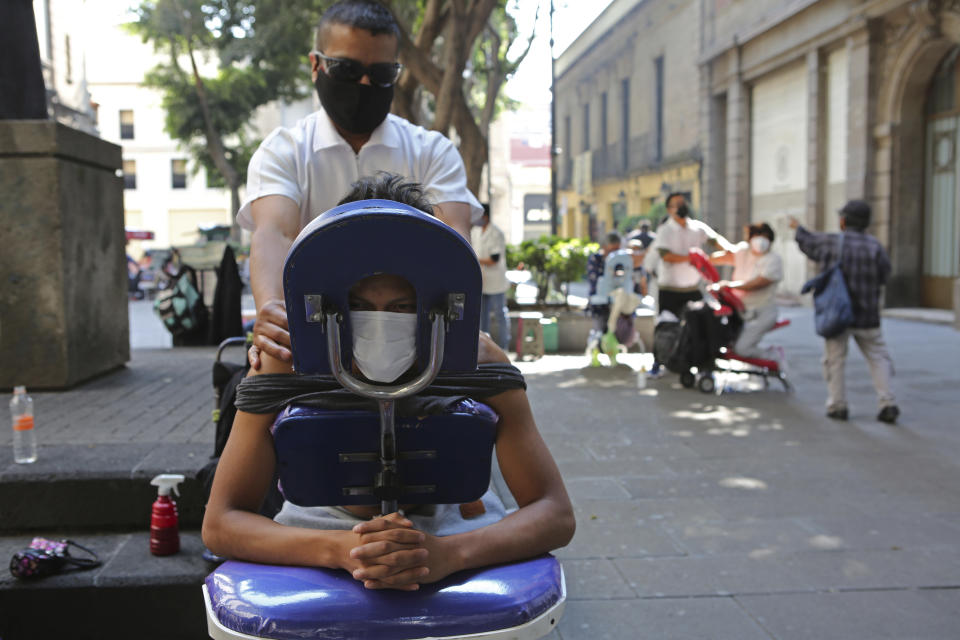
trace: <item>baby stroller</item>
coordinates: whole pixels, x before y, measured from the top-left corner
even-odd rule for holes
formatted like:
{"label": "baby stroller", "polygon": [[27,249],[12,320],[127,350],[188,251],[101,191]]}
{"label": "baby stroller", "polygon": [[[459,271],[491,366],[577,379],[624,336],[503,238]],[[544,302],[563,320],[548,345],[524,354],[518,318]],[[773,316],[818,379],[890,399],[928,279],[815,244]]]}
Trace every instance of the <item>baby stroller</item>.
{"label": "baby stroller", "polygon": [[[732,348],[743,326],[743,302],[729,289],[721,289],[715,294],[706,294],[704,300],[689,304],[678,323],[657,325],[657,357],[669,370],[680,374],[680,383],[687,388],[696,387],[704,393],[723,393],[723,385],[717,386],[716,372],[744,374],[761,377],[766,389],[770,376],[780,381],[786,391],[793,389],[778,362],[772,359],[748,357],[735,353]],[[690,251],[691,263],[708,282],[714,283],[720,280],[719,274],[705,253],[697,248]],[[789,319],[776,322],[775,329],[791,324]]]}

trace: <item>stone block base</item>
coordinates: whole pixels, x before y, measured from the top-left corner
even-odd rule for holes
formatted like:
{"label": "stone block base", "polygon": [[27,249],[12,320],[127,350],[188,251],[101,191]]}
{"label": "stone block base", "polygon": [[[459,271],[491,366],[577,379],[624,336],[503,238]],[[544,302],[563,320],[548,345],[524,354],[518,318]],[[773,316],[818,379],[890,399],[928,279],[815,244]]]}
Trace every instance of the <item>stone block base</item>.
{"label": "stone block base", "polygon": [[117,175],[122,163],[120,147],[52,121],[0,121],[0,268],[3,280],[0,294],[0,389],[22,384],[30,388],[66,388],[120,366],[130,359],[122,179]]}

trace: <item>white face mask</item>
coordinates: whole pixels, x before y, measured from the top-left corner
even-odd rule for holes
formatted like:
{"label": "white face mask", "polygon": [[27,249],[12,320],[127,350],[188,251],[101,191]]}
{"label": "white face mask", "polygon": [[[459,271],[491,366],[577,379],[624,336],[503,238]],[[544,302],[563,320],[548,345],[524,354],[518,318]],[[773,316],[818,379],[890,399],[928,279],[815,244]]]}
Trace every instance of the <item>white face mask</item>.
{"label": "white face mask", "polygon": [[765,253],[769,250],[770,246],[770,241],[767,237],[758,235],[750,239],[750,244],[754,251],[758,253]]}
{"label": "white face mask", "polygon": [[382,382],[392,382],[408,370],[417,358],[416,342],[417,314],[374,311],[350,311],[350,317],[353,340],[353,358],[363,375],[371,381]]}

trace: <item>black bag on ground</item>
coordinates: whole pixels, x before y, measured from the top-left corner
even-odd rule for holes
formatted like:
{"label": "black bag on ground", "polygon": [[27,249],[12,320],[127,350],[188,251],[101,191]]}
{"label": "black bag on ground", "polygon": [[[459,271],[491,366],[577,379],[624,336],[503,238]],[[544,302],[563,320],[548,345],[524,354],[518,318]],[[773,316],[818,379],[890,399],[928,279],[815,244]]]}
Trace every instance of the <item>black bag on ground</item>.
{"label": "black bag on ground", "polygon": [[719,356],[722,348],[731,345],[737,338],[742,328],[742,319],[736,314],[717,316],[712,308],[703,301],[687,302],[680,325],[676,346],[670,357],[662,361],[671,372],[681,373],[695,367],[701,370],[710,369],[715,358]]}
{"label": "black bag on ground", "polygon": [[653,351],[656,361],[666,365],[670,362],[677,347],[680,334],[681,322],[663,321],[655,325],[654,334],[654,338]]}

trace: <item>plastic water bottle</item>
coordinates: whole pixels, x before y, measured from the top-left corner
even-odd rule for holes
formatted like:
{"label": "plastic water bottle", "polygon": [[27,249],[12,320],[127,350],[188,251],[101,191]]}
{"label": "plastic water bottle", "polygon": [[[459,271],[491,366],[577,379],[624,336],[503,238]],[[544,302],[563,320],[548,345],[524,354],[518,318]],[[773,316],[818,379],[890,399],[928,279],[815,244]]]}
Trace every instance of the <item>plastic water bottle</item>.
{"label": "plastic water bottle", "polygon": [[647,386],[647,372],[646,367],[644,364],[637,373],[637,386],[638,390],[644,390]]}
{"label": "plastic water bottle", "polygon": [[37,447],[34,429],[33,403],[24,386],[16,386],[10,403],[13,431],[13,449],[15,462],[23,464],[36,462],[37,457]]}

